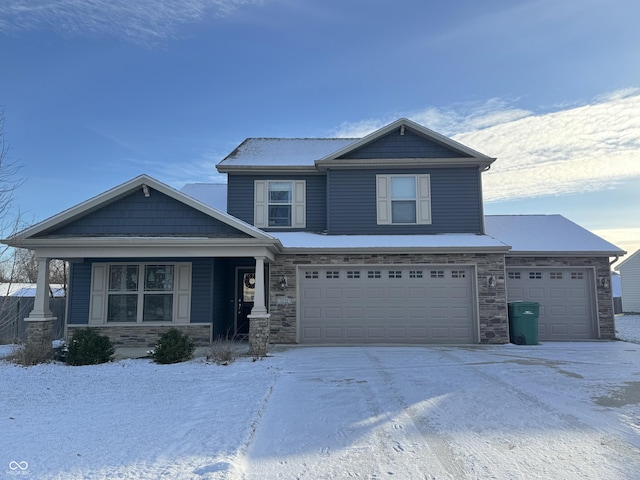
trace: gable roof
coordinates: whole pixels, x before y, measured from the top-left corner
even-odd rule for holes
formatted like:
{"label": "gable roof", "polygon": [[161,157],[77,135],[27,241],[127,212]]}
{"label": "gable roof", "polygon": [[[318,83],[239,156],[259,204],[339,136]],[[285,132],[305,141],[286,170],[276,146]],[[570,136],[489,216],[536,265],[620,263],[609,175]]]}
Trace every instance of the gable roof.
{"label": "gable roof", "polygon": [[626,252],[598,236],[562,216],[563,215],[485,215],[485,233],[504,242],[512,247],[508,255],[542,255],[546,256],[561,255],[578,255],[617,256],[624,255]]}
{"label": "gable roof", "polygon": [[[2,241],[11,246],[29,248],[36,248],[44,246],[68,244],[73,241],[69,239],[45,238],[38,238],[38,235],[61,228],[121,199],[137,190],[153,189],[241,232],[251,239],[262,241],[266,244],[276,244],[277,240],[263,231],[228,214],[174,189],[146,175],[141,175],[90,199],[30,227]],[[131,238],[126,242],[143,244],[149,239],[139,238]],[[178,243],[185,240],[175,239],[166,239],[165,244]],[[108,237],[92,243],[110,244]],[[87,244],[91,243],[90,236],[84,237],[80,241]]]}
{"label": "gable roof", "polygon": [[[394,160],[394,164],[402,164],[417,165],[450,163],[478,165],[486,170],[495,159],[472,149],[438,133],[405,118],[401,118],[362,138],[247,138],[232,152],[215,166],[220,173],[239,172],[244,170],[272,172],[282,170],[289,172],[293,170],[316,171],[323,168],[356,165],[388,164],[390,160]],[[342,157],[382,138],[395,130],[400,129],[402,133],[406,127],[420,136],[449,150],[454,153],[446,158],[427,158],[423,157],[394,159],[379,158],[375,159],[346,159]]]}
{"label": "gable roof", "polygon": [[[411,129],[420,135],[434,142],[443,146],[459,155],[455,163],[459,163],[462,158],[464,163],[479,164],[487,169],[496,159],[483,154],[438,133],[414,122],[405,118],[401,118],[383,127],[360,139],[355,141],[332,153],[318,160],[315,164],[319,167],[338,166],[345,163],[344,159],[339,159],[356,150],[381,138],[395,130],[399,130],[403,136],[405,128]],[[426,163],[441,163],[442,159],[434,158],[436,159],[428,159]],[[420,158],[419,160],[420,164],[424,164],[426,159]],[[366,162],[372,162],[368,158]],[[408,159],[402,159],[406,163]]]}

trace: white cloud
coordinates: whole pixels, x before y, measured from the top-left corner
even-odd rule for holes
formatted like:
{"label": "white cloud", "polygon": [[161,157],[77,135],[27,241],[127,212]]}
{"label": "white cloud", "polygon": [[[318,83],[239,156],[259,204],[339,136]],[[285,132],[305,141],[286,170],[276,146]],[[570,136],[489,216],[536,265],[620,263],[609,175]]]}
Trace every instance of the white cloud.
{"label": "white cloud", "polygon": [[636,228],[628,228],[606,229],[598,229],[592,230],[593,233],[603,238],[628,252],[629,255],[640,249],[640,227]]}
{"label": "white cloud", "polygon": [[483,129],[454,135],[454,139],[473,148],[498,158],[491,170],[486,174],[483,182],[486,201],[576,193],[611,188],[624,179],[640,176],[640,93],[635,89],[600,98],[591,104],[556,112],[529,116]]}
{"label": "white cloud", "polygon": [[442,109],[430,107],[424,110],[393,115],[377,120],[370,119],[355,123],[343,123],[335,132],[337,136],[361,137],[403,116],[488,155],[499,158],[483,178],[483,188],[486,202],[600,190],[613,187],[622,180],[640,176],[640,89],[625,89],[598,97],[590,104],[565,108],[560,111],[538,114],[511,106],[510,102],[495,99],[482,103],[460,104]]}
{"label": "white cloud", "polygon": [[65,35],[80,36],[107,35],[125,39],[132,42],[142,44],[153,44],[176,35],[178,28],[187,23],[199,21],[209,16],[225,16],[244,5],[262,3],[262,0],[3,0],[0,4],[0,31],[9,34],[45,29],[52,30]]}

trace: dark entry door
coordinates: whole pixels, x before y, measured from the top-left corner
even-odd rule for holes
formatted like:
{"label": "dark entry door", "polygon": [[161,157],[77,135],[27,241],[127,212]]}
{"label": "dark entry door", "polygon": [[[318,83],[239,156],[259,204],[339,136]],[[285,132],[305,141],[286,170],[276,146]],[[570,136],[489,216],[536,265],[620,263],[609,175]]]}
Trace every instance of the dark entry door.
{"label": "dark entry door", "polygon": [[243,337],[249,335],[249,321],[248,317],[254,305],[255,287],[255,268],[237,268],[236,282],[237,286],[236,291],[236,307],[235,330],[235,336],[239,336]]}

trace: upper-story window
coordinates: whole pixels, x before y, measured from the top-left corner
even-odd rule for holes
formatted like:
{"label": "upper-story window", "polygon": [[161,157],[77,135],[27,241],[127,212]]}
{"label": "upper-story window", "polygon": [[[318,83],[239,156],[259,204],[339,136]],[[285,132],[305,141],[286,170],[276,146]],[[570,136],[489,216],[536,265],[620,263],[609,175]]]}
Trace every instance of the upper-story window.
{"label": "upper-story window", "polygon": [[304,228],[306,224],[306,185],[304,180],[255,180],[255,189],[254,226],[262,228]]}
{"label": "upper-story window", "polygon": [[430,177],[427,173],[422,175],[376,175],[377,209],[377,224],[431,224]]}

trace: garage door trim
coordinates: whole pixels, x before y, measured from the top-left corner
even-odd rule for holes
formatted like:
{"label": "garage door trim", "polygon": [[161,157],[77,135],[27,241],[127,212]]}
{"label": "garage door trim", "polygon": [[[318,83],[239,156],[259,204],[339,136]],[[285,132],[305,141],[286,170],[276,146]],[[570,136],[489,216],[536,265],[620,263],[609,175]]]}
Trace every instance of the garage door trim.
{"label": "garage door trim", "polygon": [[[480,333],[479,306],[477,282],[477,265],[473,263],[440,263],[436,264],[428,263],[394,263],[372,264],[362,263],[352,264],[340,263],[338,264],[306,264],[296,265],[296,340],[298,344],[305,341],[302,329],[304,325],[302,321],[304,304],[302,296],[305,271],[313,270],[324,271],[334,269],[339,270],[365,270],[390,269],[396,268],[401,269],[421,269],[425,270],[444,269],[454,269],[458,267],[467,271],[469,276],[468,289],[468,305],[470,309],[471,321],[469,325],[471,329],[471,344],[479,343]],[[459,342],[464,343],[469,344],[469,342]]]}
{"label": "garage door trim", "polygon": [[[517,270],[523,271],[566,272],[586,272],[587,276],[585,279],[588,297],[585,303],[589,314],[589,321],[588,326],[591,331],[589,337],[578,336],[573,338],[567,335],[566,338],[552,338],[553,336],[550,332],[546,336],[541,333],[539,334],[541,341],[564,341],[594,339],[600,338],[600,329],[598,313],[599,312],[596,279],[596,267],[592,266],[566,265],[559,266],[513,265],[508,265],[506,268],[506,290],[508,302],[522,300],[509,295],[510,285],[514,280],[509,278],[512,271]],[[540,317],[540,323],[544,322],[543,315],[544,307],[541,307]],[[523,298],[526,300],[537,301],[535,298]],[[541,324],[541,332],[543,327]]]}

